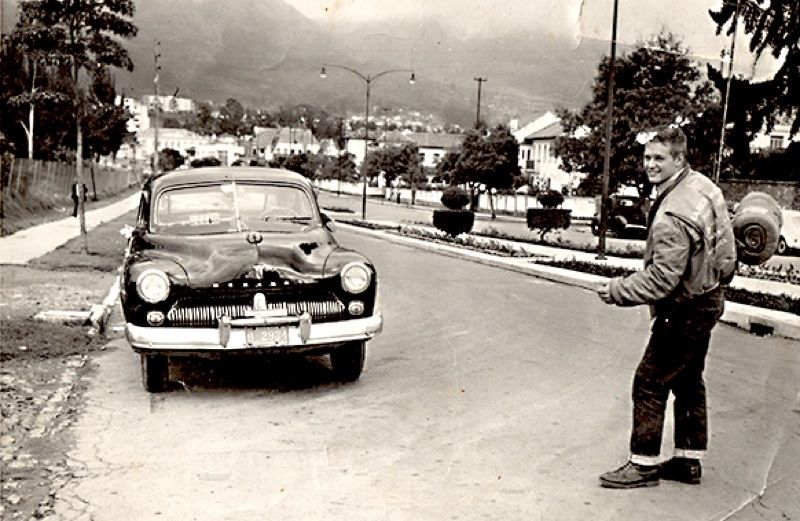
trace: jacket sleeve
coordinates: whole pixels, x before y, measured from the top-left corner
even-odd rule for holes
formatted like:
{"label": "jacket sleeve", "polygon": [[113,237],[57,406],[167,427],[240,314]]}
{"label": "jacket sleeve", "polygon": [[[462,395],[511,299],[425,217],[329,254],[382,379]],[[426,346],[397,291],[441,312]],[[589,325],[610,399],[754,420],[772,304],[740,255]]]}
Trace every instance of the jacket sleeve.
{"label": "jacket sleeve", "polygon": [[627,306],[656,302],[670,295],[677,287],[683,275],[686,271],[696,234],[681,220],[668,214],[665,219],[659,220],[651,231],[653,256],[649,264],[642,270],[627,276],[612,279],[609,284],[609,294],[617,305]]}

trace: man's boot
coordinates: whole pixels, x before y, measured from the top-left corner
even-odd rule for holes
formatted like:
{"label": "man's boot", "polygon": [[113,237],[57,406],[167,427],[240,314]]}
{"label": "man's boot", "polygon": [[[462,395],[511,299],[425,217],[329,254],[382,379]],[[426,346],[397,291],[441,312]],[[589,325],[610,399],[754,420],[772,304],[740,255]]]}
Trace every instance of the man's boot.
{"label": "man's boot", "polygon": [[700,461],[696,459],[685,458],[681,457],[674,457],[659,464],[659,477],[663,479],[681,482],[688,484],[699,484],[701,480],[702,468]]}
{"label": "man's boot", "polygon": [[624,489],[657,486],[659,483],[659,466],[655,465],[651,466],[639,465],[629,461],[626,464],[616,470],[605,473],[600,476],[600,483],[602,487]]}

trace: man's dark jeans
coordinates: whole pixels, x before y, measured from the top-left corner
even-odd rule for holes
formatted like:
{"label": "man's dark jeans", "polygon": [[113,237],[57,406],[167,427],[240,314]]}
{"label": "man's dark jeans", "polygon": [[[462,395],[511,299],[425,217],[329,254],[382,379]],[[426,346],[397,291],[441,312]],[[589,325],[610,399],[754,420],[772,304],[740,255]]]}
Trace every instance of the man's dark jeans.
{"label": "man's dark jeans", "polygon": [[650,339],[635,376],[633,386],[633,427],[630,445],[631,454],[645,456],[659,456],[666,406],[670,390],[674,395],[674,448],[695,451],[704,451],[707,446],[707,427],[706,396],[703,373],[711,332],[723,312],[724,304],[724,291],[719,288],[685,303],[669,305],[658,305]]}

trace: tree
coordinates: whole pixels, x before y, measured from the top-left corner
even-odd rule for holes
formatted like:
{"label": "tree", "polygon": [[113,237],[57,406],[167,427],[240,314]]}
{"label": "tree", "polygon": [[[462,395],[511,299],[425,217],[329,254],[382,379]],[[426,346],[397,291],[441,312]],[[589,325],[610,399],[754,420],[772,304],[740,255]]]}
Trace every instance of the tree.
{"label": "tree", "polygon": [[159,167],[161,171],[166,172],[173,170],[183,165],[186,159],[181,155],[179,151],[169,148],[164,148],[159,153]]}
{"label": "tree", "polygon": [[[480,130],[471,131],[466,135],[452,174],[452,182],[456,184],[465,184],[469,186],[472,200],[471,210],[474,211],[476,206],[476,191],[481,185],[490,191],[489,199],[492,219],[497,218],[491,189],[511,188],[514,176],[519,175],[518,156],[518,144],[508,128],[500,125],[486,135]],[[451,157],[445,161],[452,161]]]}
{"label": "tree", "polygon": [[418,149],[414,144],[401,147],[377,148],[369,152],[362,167],[363,171],[370,180],[382,174],[387,184],[391,183],[398,178],[403,178],[413,187],[421,179]]}
{"label": "tree", "polygon": [[[615,103],[613,109],[613,117],[609,187],[613,190],[618,184],[634,184],[647,192],[647,182],[642,165],[642,145],[636,142],[637,134],[655,126],[670,124],[681,125],[689,138],[689,159],[694,168],[710,174],[720,138],[713,133],[720,125],[719,97],[716,91],[687,57],[689,51],[671,33],[661,33],[638,45],[636,49],[615,61]],[[564,132],[555,142],[554,150],[567,172],[584,172],[588,175],[584,185],[596,186],[603,173],[608,76],[610,69],[610,58],[604,58],[599,65],[593,89],[593,99],[578,111],[558,110]]]}
{"label": "tree", "polygon": [[[739,0],[737,9],[737,2],[724,2],[718,11],[709,10],[709,14],[717,25],[717,35],[727,27],[727,34],[733,34],[738,21],[743,22],[745,33],[750,36],[749,50],[754,53],[757,61],[768,50],[776,59],[783,60],[779,68],[770,80],[755,83],[745,82],[752,91],[748,94],[757,94],[758,98],[741,96],[743,101],[748,99],[750,106],[743,111],[749,115],[736,122],[747,121],[753,126],[772,128],[776,117],[783,116],[793,118],[791,129],[793,135],[800,131],[800,60],[800,4],[795,0],[769,0],[765,1]],[[738,89],[731,89],[733,95]]]}
{"label": "tree", "polygon": [[[78,184],[83,182],[83,122],[86,111],[85,97],[80,88],[80,70],[91,72],[102,66],[122,67],[130,71],[134,67],[128,53],[117,38],[130,38],[136,35],[137,29],[132,20],[134,9],[133,0],[115,0],[111,2],[92,0],[31,0],[20,4],[20,17],[19,28],[31,36],[31,41],[36,42],[37,48],[52,57],[66,61],[70,69],[74,97],[76,138],[76,175]],[[88,252],[88,248],[83,201],[79,200],[80,227],[84,251]]]}
{"label": "tree", "polygon": [[232,98],[228,98],[225,104],[220,111],[220,130],[224,133],[235,135],[239,135],[243,131],[245,126],[243,121],[245,112],[243,107],[240,102]]}

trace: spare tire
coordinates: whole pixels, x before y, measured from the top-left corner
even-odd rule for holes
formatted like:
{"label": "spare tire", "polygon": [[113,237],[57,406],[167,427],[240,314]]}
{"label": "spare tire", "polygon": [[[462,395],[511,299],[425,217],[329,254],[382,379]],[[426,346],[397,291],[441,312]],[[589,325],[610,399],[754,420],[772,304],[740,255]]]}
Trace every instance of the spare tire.
{"label": "spare tire", "polygon": [[772,197],[762,192],[751,192],[742,199],[735,211],[732,224],[737,248],[737,259],[744,264],[753,265],[761,264],[770,258],[776,251],[780,237],[780,231],[782,224],[782,215],[780,207]]}

